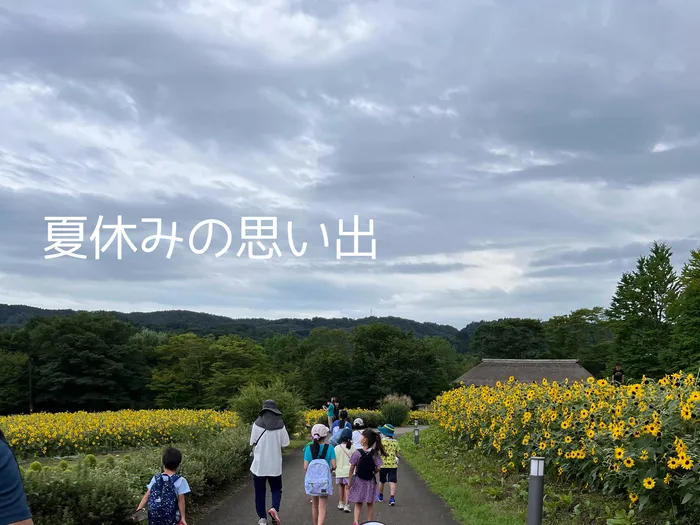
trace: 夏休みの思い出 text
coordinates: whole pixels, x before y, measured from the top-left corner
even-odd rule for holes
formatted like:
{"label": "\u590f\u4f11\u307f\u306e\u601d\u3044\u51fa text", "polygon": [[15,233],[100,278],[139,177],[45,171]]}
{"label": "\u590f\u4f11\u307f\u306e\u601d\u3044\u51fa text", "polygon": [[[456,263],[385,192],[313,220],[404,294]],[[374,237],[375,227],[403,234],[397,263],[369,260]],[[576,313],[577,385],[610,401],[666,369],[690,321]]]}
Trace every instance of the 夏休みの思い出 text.
{"label": "\u590f\u4f11\u307f\u306e\u601d\u3044\u51fa text", "polygon": [[[282,258],[283,254],[278,244],[278,217],[240,217],[240,246],[236,254],[239,258],[245,255],[249,259],[270,259],[276,256]],[[45,249],[45,259],[64,257],[87,259],[87,255],[80,252],[86,242],[86,216],[70,216],[66,217],[45,217],[49,245]],[[117,215],[115,224],[107,224],[101,214],[87,239],[94,244],[94,258],[99,259],[110,247],[114,247],[118,261],[122,259],[124,251],[129,250],[135,253],[139,249],[128,234],[140,231],[138,224],[124,224],[122,215]],[[336,260],[348,257],[364,257],[376,259],[376,240],[374,236],[374,219],[369,219],[368,231],[360,230],[359,215],[353,215],[353,229],[345,230],[343,220],[338,218],[338,237],[335,242]],[[214,254],[216,258],[228,253],[234,241],[232,230],[226,222],[216,219],[206,219],[196,224],[189,232],[186,244],[194,254],[201,255],[209,252],[214,240],[215,229],[221,234]],[[172,221],[168,227],[161,218],[142,218],[140,223],[152,233],[143,239],[140,244],[141,252],[148,253],[155,251],[162,241],[168,245],[166,258],[171,259],[177,242],[185,244],[185,236],[178,236],[177,222]],[[295,257],[303,256],[307,248],[307,242],[294,243],[292,221],[287,221],[287,241],[291,254]],[[325,249],[330,247],[328,232],[324,223],[320,228]],[[352,251],[342,251],[342,237],[352,237]],[[360,241],[361,237],[370,237],[370,251],[360,251]],[[196,242],[196,235],[201,231],[205,232],[206,238],[204,242]]]}

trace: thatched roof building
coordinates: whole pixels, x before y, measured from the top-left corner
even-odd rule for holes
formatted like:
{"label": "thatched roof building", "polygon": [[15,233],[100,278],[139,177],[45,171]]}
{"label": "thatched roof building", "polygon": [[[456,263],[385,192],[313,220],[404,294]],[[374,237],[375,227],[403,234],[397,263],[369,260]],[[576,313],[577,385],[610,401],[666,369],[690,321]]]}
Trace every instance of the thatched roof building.
{"label": "thatched roof building", "polygon": [[494,386],[498,380],[504,383],[508,381],[509,377],[513,376],[517,382],[541,382],[544,378],[551,382],[556,381],[561,384],[567,379],[571,382],[585,380],[589,377],[594,377],[588,371],[578,364],[578,359],[562,359],[558,360],[546,359],[483,359],[481,363],[470,370],[455,381],[455,383],[462,383],[466,385],[485,386]]}

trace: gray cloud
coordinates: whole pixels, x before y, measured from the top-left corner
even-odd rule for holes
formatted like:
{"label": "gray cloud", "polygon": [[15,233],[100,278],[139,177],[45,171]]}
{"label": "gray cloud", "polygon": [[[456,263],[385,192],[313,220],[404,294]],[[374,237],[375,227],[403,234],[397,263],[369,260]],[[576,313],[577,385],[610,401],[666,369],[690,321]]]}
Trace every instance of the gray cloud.
{"label": "gray cloud", "polygon": [[[697,52],[690,46],[700,8],[685,1],[641,6],[636,2],[528,0],[518,1],[447,0],[438,5],[419,0],[394,4],[368,0],[354,2],[166,0],[109,2],[72,0],[57,7],[47,0],[0,1],[0,237],[0,300],[41,305],[128,309],[183,308],[254,317],[387,314],[462,325],[474,319],[518,315],[546,318],[577,307],[606,304],[621,272],[631,268],[653,239],[670,239],[678,266],[699,243],[700,114],[695,99],[700,83]],[[43,259],[48,233],[44,216],[87,216],[86,237],[101,214],[112,225],[118,215],[140,227],[130,233],[140,250],[117,261],[113,247],[96,262],[89,240],[83,246],[89,260]],[[241,217],[278,217],[278,244],[283,256],[264,261],[239,257]],[[336,258],[339,218],[349,227],[357,214],[363,230],[373,218],[378,259]],[[168,261],[165,245],[146,255],[139,247],[154,226],[139,222],[148,216],[176,222],[183,242]],[[232,238],[228,254],[214,257],[227,238],[217,230],[208,253],[196,256],[187,246],[190,229],[206,218],[227,222]],[[308,242],[304,257],[292,256],[287,236],[287,222],[292,221],[294,243]],[[352,248],[352,238],[341,239],[344,252]],[[329,247],[324,247],[321,223],[326,226]],[[359,250],[370,249],[366,236]]]}

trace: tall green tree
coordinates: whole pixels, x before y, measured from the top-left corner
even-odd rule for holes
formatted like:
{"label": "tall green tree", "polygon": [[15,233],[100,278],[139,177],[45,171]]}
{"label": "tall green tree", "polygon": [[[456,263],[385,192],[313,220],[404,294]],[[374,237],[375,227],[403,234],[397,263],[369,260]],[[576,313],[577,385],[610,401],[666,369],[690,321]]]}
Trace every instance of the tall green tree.
{"label": "tall green tree", "polygon": [[166,343],[157,348],[158,364],[153,370],[150,387],[155,393],[155,405],[164,408],[220,408],[226,406],[231,398],[247,383],[262,381],[267,376],[268,368],[267,359],[262,346],[249,339],[237,336],[201,337],[191,333],[171,336]]}
{"label": "tall green tree", "polygon": [[32,375],[35,410],[55,411],[90,410],[107,410],[134,407],[134,400],[143,389],[147,375],[142,372],[148,368],[143,352],[129,342],[137,329],[107,314],[96,314],[83,312],[67,317],[34,318],[13,336],[11,349],[16,351],[18,347],[32,359]]}
{"label": "tall green tree", "polygon": [[680,285],[679,280],[671,262],[672,251],[666,244],[654,242],[648,255],[639,257],[635,271],[624,273],[618,284],[608,312],[614,334],[615,360],[620,362],[628,378],[638,378],[644,375],[657,378],[665,372],[661,359],[663,352],[670,346],[672,327],[670,315],[671,307],[677,301]]}
{"label": "tall green tree", "polygon": [[690,258],[683,267],[680,278],[681,290],[677,300],[671,309],[671,313],[674,323],[671,343],[667,351],[662,354],[662,361],[666,372],[674,372],[680,370],[697,374],[700,367],[700,250],[691,250]]}
{"label": "tall green tree", "polygon": [[[348,404],[370,408],[375,407],[382,397],[392,392],[392,385],[386,381],[382,381],[383,367],[387,361],[381,357],[396,356],[396,348],[403,348],[413,336],[410,332],[402,332],[399,328],[379,323],[369,325],[358,327],[353,331],[352,338],[354,345],[351,368],[348,372]],[[404,368],[404,361],[396,361],[389,366]]]}
{"label": "tall green tree", "polygon": [[349,373],[352,363],[353,346],[350,335],[345,330],[326,328],[316,328],[300,343],[301,358],[304,381],[302,388],[308,402],[313,406],[319,407],[332,396],[339,398],[340,402],[346,407],[352,399],[347,397],[350,383]]}
{"label": "tall green tree", "polygon": [[0,349],[0,414],[5,415],[24,412],[28,409],[29,402],[28,366],[29,358],[27,355],[22,353],[10,352]]}
{"label": "tall green tree", "polygon": [[288,386],[301,392],[305,392],[307,383],[303,369],[304,351],[301,346],[301,338],[293,331],[283,335],[279,333],[265,339],[263,343],[263,347],[268,358],[270,366],[276,376],[281,377]]}
{"label": "tall green tree", "polygon": [[537,319],[506,318],[493,322],[484,324],[479,327],[472,339],[471,350],[478,355],[485,358],[504,359],[532,359],[549,357],[549,350],[544,331],[543,323]]}
{"label": "tall green tree", "polygon": [[578,359],[580,364],[596,377],[605,377],[610,353],[612,348],[613,334],[603,307],[577,309],[566,315],[552,317],[544,324],[544,330],[552,358],[564,359]]}

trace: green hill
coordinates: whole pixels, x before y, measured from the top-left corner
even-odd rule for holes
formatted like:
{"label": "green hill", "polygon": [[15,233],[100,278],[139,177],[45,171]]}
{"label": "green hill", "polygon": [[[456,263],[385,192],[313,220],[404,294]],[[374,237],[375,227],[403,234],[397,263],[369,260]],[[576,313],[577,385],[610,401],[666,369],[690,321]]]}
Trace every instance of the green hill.
{"label": "green hill", "polygon": [[[433,323],[424,323],[397,317],[368,317],[360,319],[343,318],[279,319],[275,320],[261,319],[235,319],[223,316],[184,310],[171,310],[150,312],[107,312],[136,326],[164,332],[179,333],[191,332],[200,335],[219,335],[234,334],[260,341],[275,334],[285,334],[292,331],[305,338],[314,328],[323,327],[350,330],[358,326],[374,323],[384,323],[408,331],[412,331],[417,337],[434,336],[444,337],[457,347],[458,341],[457,336],[459,332],[455,327]],[[68,316],[78,312],[74,310],[52,310],[22,305],[14,305],[0,304],[0,326],[21,327],[32,317]]]}

